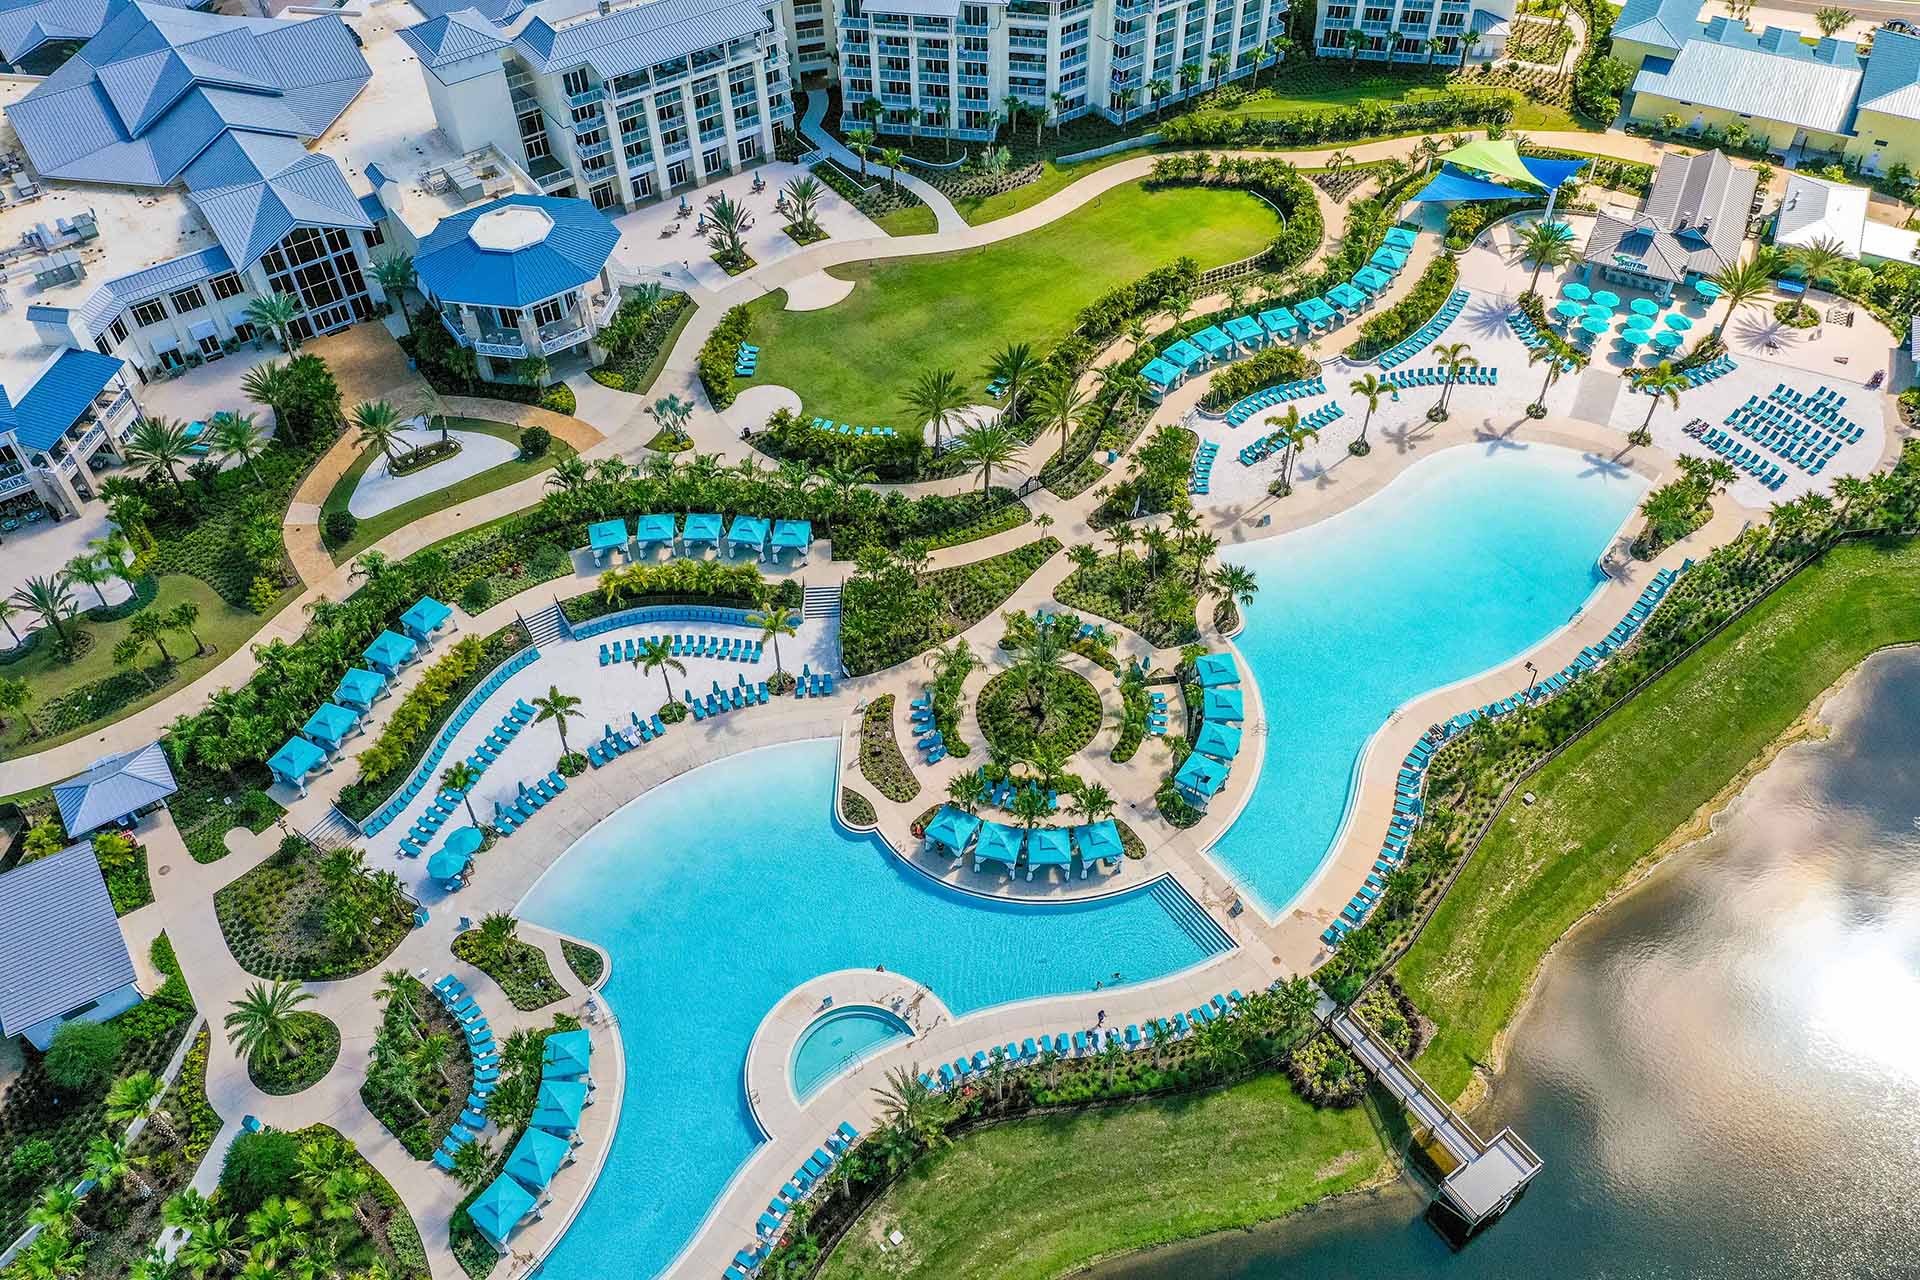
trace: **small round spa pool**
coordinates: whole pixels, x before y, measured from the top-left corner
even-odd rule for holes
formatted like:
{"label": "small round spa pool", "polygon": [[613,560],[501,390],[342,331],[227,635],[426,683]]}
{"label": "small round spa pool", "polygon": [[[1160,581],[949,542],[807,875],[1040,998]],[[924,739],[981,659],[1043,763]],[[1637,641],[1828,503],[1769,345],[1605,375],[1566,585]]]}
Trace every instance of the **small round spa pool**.
{"label": "small round spa pool", "polygon": [[814,1021],[798,1039],[791,1061],[792,1084],[797,1097],[804,1103],[831,1079],[878,1050],[911,1036],[911,1028],[904,1020],[882,1007],[861,1005],[831,1010]]}

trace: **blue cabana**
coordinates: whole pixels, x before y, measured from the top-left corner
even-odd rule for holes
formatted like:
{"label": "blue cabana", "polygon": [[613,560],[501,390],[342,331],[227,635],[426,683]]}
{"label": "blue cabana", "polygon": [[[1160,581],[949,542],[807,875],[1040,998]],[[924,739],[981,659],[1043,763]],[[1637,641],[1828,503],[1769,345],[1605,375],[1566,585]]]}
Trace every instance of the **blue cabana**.
{"label": "blue cabana", "polygon": [[378,635],[363,652],[362,657],[374,669],[390,679],[415,658],[418,652],[418,645],[412,639],[391,630],[385,630]]}
{"label": "blue cabana", "polygon": [[794,550],[804,554],[810,549],[812,538],[810,521],[782,519],[775,522],[772,532],[772,545],[775,551]]}
{"label": "blue cabana", "polygon": [[1210,326],[1191,335],[1191,341],[1205,352],[1211,358],[1217,359],[1233,351],[1233,341],[1223,330],[1216,326]]}
{"label": "blue cabana", "polygon": [[291,738],[268,760],[267,764],[274,778],[298,789],[303,797],[307,792],[306,780],[311,773],[325,765],[328,756],[321,748],[303,737],[296,736]]}
{"label": "blue cabana", "polygon": [[1410,252],[1417,242],[1417,233],[1414,229],[1402,226],[1395,226],[1388,230],[1383,241],[1384,247]]}
{"label": "blue cabana", "polygon": [[1377,295],[1390,287],[1391,278],[1375,267],[1368,266],[1360,269],[1353,277],[1353,283],[1369,293]]}
{"label": "blue cabana", "polygon": [[557,1032],[547,1036],[543,1046],[542,1079],[574,1079],[588,1072],[591,1055],[591,1044],[588,1032],[582,1028],[573,1031]]}
{"label": "blue cabana", "polygon": [[942,808],[929,823],[926,830],[926,839],[944,847],[956,858],[961,857],[980,829],[982,820],[964,810],[948,804]]}
{"label": "blue cabana", "polygon": [[1170,389],[1180,381],[1183,371],[1177,366],[1161,358],[1156,358],[1146,363],[1141,372],[1143,377],[1151,384],[1163,392]]}
{"label": "blue cabana", "polygon": [[537,1128],[528,1128],[509,1155],[503,1171],[529,1189],[537,1192],[548,1186],[554,1176],[570,1159],[572,1147],[567,1139]]}
{"label": "blue cabana", "polygon": [[1045,866],[1070,866],[1072,853],[1066,828],[1036,828],[1029,833],[1027,845],[1027,856],[1030,869]]}
{"label": "blue cabana", "polygon": [[1217,721],[1205,721],[1193,744],[1195,751],[1228,763],[1236,758],[1241,745],[1242,733],[1240,729]]}
{"label": "blue cabana", "polygon": [[1407,251],[1384,246],[1374,253],[1369,261],[1372,266],[1390,272],[1396,273],[1405,268],[1408,258]]}
{"label": "blue cabana", "polygon": [[1161,358],[1183,370],[1189,370],[1197,365],[1204,364],[1207,358],[1205,352],[1191,341],[1183,339],[1172,344],[1161,353]]}
{"label": "blue cabana", "polygon": [[1084,862],[1100,860],[1110,861],[1118,859],[1124,855],[1124,847],[1115,821],[1109,819],[1072,828],[1072,836]]}
{"label": "blue cabana", "polygon": [[656,543],[672,544],[677,535],[677,523],[674,514],[661,512],[641,515],[636,523],[635,541],[643,547]]}
{"label": "blue cabana", "polygon": [[301,733],[331,753],[338,751],[345,739],[359,728],[360,717],[348,708],[329,702],[321,705],[302,726]]}
{"label": "blue cabana", "polygon": [[495,1244],[504,1249],[507,1238],[535,1206],[537,1197],[512,1178],[502,1174],[486,1187],[468,1208],[468,1213],[477,1228]]}
{"label": "blue cabana", "polygon": [[981,826],[974,853],[976,869],[981,869],[986,861],[1000,861],[1011,871],[1017,862],[1025,836],[1024,829],[986,820]]}
{"label": "blue cabana", "polygon": [[1277,337],[1292,334],[1300,328],[1300,322],[1291,311],[1283,307],[1270,309],[1260,313],[1259,322],[1269,333]]}
{"label": "blue cabana", "polygon": [[1227,767],[1196,752],[1189,755],[1174,777],[1175,788],[1189,803],[1204,809],[1209,800],[1223,787],[1227,777]]}
{"label": "blue cabana", "polygon": [[764,551],[769,531],[769,522],[763,518],[736,514],[726,535],[726,542],[729,553],[748,547],[757,555]]}
{"label": "blue cabana", "polygon": [[1205,688],[1203,695],[1203,716],[1204,720],[1236,723],[1244,719],[1244,708],[1243,695],[1239,689],[1228,687]]}
{"label": "blue cabana", "polygon": [[588,1097],[588,1088],[584,1082],[561,1080],[544,1080],[540,1085],[530,1123],[533,1128],[569,1136],[576,1131]]}
{"label": "blue cabana", "polygon": [[1260,346],[1265,341],[1265,333],[1258,320],[1250,316],[1240,316],[1229,320],[1225,326],[1226,333],[1242,348],[1250,348]]}
{"label": "blue cabana", "polygon": [[1362,309],[1368,304],[1368,299],[1364,293],[1349,282],[1343,282],[1330,288],[1325,295],[1328,300],[1343,311],[1354,312]]}
{"label": "blue cabana", "polygon": [[332,699],[336,703],[365,712],[370,710],[374,701],[385,694],[386,679],[377,672],[362,668],[351,668],[343,677],[333,692]]}
{"label": "blue cabana", "polygon": [[1232,657],[1224,653],[1207,653],[1195,659],[1194,668],[1199,683],[1208,688],[1239,683],[1240,677]]}
{"label": "blue cabana", "polygon": [[452,608],[430,596],[423,596],[401,616],[400,624],[405,634],[422,643],[429,643],[432,636],[448,623],[452,616]]}
{"label": "blue cabana", "polygon": [[592,524],[588,529],[590,549],[597,564],[605,564],[611,554],[615,552],[626,554],[630,536],[624,519],[611,519]]}
{"label": "blue cabana", "polygon": [[717,513],[690,513],[686,516],[681,537],[683,544],[690,546],[696,543],[706,543],[718,546],[723,528],[722,517]]}
{"label": "blue cabana", "polygon": [[1330,325],[1338,321],[1338,313],[1321,298],[1315,297],[1303,300],[1295,305],[1296,314],[1311,327],[1318,328]]}

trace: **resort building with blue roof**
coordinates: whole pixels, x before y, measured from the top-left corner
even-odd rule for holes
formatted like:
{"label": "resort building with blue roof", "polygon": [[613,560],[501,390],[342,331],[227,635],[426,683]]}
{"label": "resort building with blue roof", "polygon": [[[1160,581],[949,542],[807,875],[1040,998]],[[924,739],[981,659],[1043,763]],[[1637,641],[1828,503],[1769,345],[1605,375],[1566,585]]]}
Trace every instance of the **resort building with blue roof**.
{"label": "resort building with blue roof", "polygon": [[51,353],[18,389],[0,385],[0,502],[21,499],[30,493],[44,506],[60,516],[75,515],[94,492],[91,474],[107,463],[124,461],[122,447],[141,411],[124,360],[92,350],[62,349]]}

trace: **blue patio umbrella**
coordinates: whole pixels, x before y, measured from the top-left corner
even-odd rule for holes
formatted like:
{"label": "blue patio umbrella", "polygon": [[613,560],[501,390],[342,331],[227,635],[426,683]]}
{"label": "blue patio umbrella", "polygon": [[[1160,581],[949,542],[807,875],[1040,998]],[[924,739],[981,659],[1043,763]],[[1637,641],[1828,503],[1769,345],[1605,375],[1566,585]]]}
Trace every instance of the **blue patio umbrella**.
{"label": "blue patio umbrella", "polygon": [[1721,287],[1709,280],[1698,280],[1692,286],[1697,296],[1703,299],[1711,301],[1720,297],[1722,293]]}
{"label": "blue patio umbrella", "polygon": [[471,863],[471,854],[458,850],[449,844],[432,854],[427,863],[428,875],[434,880],[446,883],[455,883]]}
{"label": "blue patio umbrella", "polygon": [[636,523],[636,540],[643,544],[663,542],[672,542],[677,535],[677,519],[671,512],[656,512],[640,516]]}
{"label": "blue patio umbrella", "polygon": [[1194,750],[1223,761],[1230,761],[1236,757],[1241,744],[1241,730],[1237,727],[1214,721],[1205,721],[1194,742]]}
{"label": "blue patio umbrella", "polygon": [[384,691],[387,679],[376,672],[362,668],[350,668],[333,691],[333,702],[363,711],[370,710],[375,699]]}
{"label": "blue patio umbrella", "polygon": [[537,1191],[544,1189],[567,1160],[571,1152],[571,1144],[564,1138],[537,1128],[529,1128],[515,1145],[506,1163],[505,1172],[530,1190]]}
{"label": "blue patio umbrella", "polygon": [[777,550],[787,549],[805,551],[811,544],[811,526],[809,521],[782,519],[775,523],[772,534],[772,546]]}
{"label": "blue patio umbrella", "polygon": [[1592,296],[1592,291],[1585,285],[1576,281],[1565,284],[1561,290],[1565,297],[1579,301],[1585,301]]}
{"label": "blue patio umbrella", "polygon": [[1628,346],[1637,346],[1649,340],[1649,335],[1645,330],[1628,328],[1619,335],[1619,341]]}
{"label": "blue patio umbrella", "polygon": [[583,1028],[571,1031],[554,1033],[547,1036],[543,1048],[543,1079],[579,1077],[587,1072],[591,1055],[591,1042],[587,1031]]}
{"label": "blue patio umbrella", "polygon": [[441,628],[451,616],[452,610],[449,606],[430,596],[424,596],[403,614],[400,620],[403,631],[417,640],[425,640]]}
{"label": "blue patio umbrella", "polygon": [[943,807],[928,824],[925,833],[927,838],[946,847],[957,857],[963,854],[981,827],[980,819],[956,807],[949,805]]}
{"label": "blue patio umbrella", "polygon": [[1609,331],[1609,325],[1606,319],[1590,316],[1581,322],[1579,327],[1588,334],[1597,337],[1603,335]]}
{"label": "blue patio umbrella", "polygon": [[347,708],[328,702],[318,707],[302,727],[301,732],[320,745],[329,749],[337,750],[346,736],[358,726],[359,717]]}
{"label": "blue patio umbrella", "polygon": [[1620,302],[1619,296],[1608,289],[1592,293],[1592,301],[1596,304],[1612,308],[1617,307]]}
{"label": "blue patio umbrella", "polygon": [[1659,306],[1649,298],[1641,297],[1635,299],[1629,304],[1632,311],[1639,315],[1650,317],[1655,316],[1659,310]]}
{"label": "blue patio umbrella", "polygon": [[1629,317],[1626,321],[1626,328],[1635,331],[1644,331],[1650,329],[1653,325],[1652,317],[1642,314],[1636,314]]}
{"label": "blue patio umbrella", "polygon": [[1555,314],[1570,321],[1582,318],[1585,309],[1578,303],[1573,301],[1563,301],[1556,304],[1553,310]]}
{"label": "blue patio umbrella", "polygon": [[1670,352],[1680,344],[1681,339],[1678,333],[1670,330],[1662,330],[1657,332],[1652,336],[1651,340],[1654,345],[1664,352]]}
{"label": "blue patio umbrella", "polygon": [[1612,308],[1596,303],[1590,303],[1583,310],[1583,314],[1589,318],[1597,318],[1610,321],[1613,313]]}
{"label": "blue patio umbrella", "polygon": [[507,1237],[525,1216],[535,1207],[536,1197],[512,1178],[502,1175],[481,1192],[468,1208],[468,1214],[481,1232],[497,1244],[504,1245]]}
{"label": "blue patio umbrella", "polygon": [[535,1107],[530,1122],[533,1128],[549,1131],[563,1135],[571,1135],[578,1127],[588,1094],[588,1088],[584,1082],[563,1080],[544,1080],[539,1087]]}
{"label": "blue patio umbrella", "polygon": [[1693,325],[1693,321],[1683,314],[1676,312],[1666,315],[1664,323],[1671,329],[1681,331],[1689,330]]}

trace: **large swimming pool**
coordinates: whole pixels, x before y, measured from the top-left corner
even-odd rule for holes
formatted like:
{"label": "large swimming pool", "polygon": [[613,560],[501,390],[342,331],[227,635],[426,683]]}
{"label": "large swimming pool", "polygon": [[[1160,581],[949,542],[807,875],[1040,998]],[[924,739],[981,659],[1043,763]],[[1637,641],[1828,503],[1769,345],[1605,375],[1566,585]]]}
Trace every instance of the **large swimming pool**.
{"label": "large swimming pool", "polygon": [[1341,830],[1360,752],[1394,709],[1410,699],[1507,661],[1564,625],[1603,579],[1597,560],[1646,490],[1638,475],[1561,447],[1501,445],[1451,448],[1417,464],[1375,496],[1323,523],[1223,553],[1257,572],[1259,590],[1237,644],[1257,679],[1268,727],[1263,775],[1240,815],[1212,852],[1270,915],[1282,910],[1311,880]]}
{"label": "large swimming pool", "polygon": [[844,833],[831,816],[838,743],[828,740],[766,748],[686,774],[630,803],[574,846],[529,893],[518,912],[525,920],[596,941],[614,958],[605,997],[620,1018],[627,1058],[626,1093],[616,1141],[593,1194],[544,1267],[552,1280],[584,1280],[609,1274],[654,1275],[669,1265],[761,1137],[742,1093],[743,1064],[752,1035],[765,1014],[792,988],[827,972],[880,965],[929,985],[956,1014],[1007,1001],[1157,978],[1207,959],[1223,940],[1189,933],[1152,888],[1089,904],[1050,906],[997,903],[945,888],[903,864],[876,840]]}

